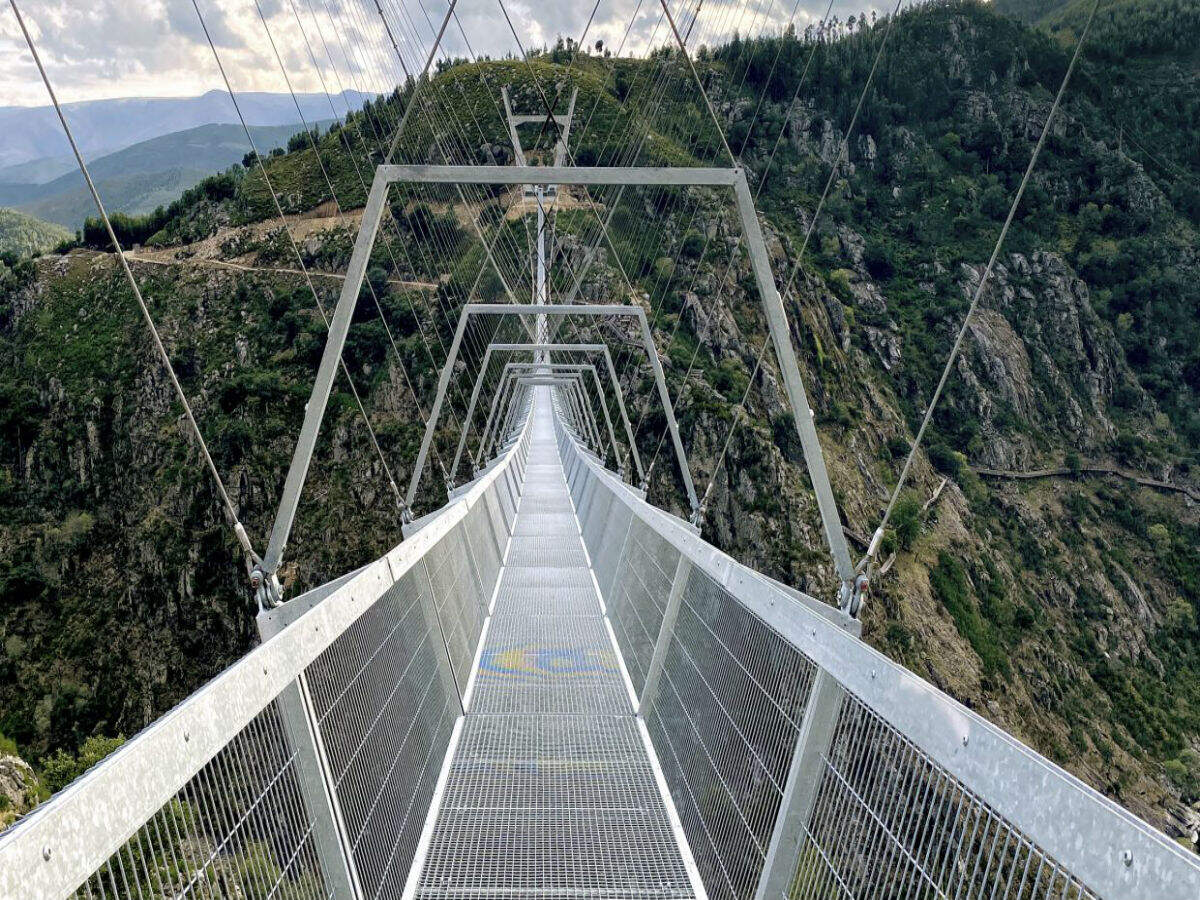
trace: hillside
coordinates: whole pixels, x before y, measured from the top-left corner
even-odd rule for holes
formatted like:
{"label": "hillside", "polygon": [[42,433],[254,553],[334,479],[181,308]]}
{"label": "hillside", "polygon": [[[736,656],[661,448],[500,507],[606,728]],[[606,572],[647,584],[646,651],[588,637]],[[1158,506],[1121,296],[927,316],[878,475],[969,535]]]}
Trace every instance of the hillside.
{"label": "hillside", "polygon": [[70,237],[69,232],[58,226],[35,218],[15,210],[0,207],[0,255],[11,254],[20,257],[37,255],[47,252]]}
{"label": "hillside", "polygon": [[[182,193],[213,173],[240,162],[250,148],[241,125],[210,124],[153,138],[90,161],[89,169],[110,211],[136,215],[146,213],[177,199]],[[73,230],[81,227],[86,217],[95,213],[94,204],[72,159],[70,171],[43,183],[4,183],[0,177],[0,204],[6,204],[48,221],[57,223]],[[264,153],[287,144],[290,138],[304,129],[300,123],[276,126],[251,126],[251,132],[256,146]],[[312,127],[327,127],[329,110],[326,106],[326,118],[308,123]]]}
{"label": "hillside", "polygon": [[[1196,206],[1185,178],[1149,164],[1115,132],[1099,85],[1119,83],[1131,67],[1177,66],[1150,53],[1121,62],[1090,53],[1040,165],[885,546],[885,567],[863,617],[870,642],[1188,843],[1200,814],[1200,510],[1187,494],[1085,471],[1097,464],[1200,490],[1200,351]],[[254,634],[244,571],[112,258],[93,224],[82,248],[19,267],[0,286],[0,729],[35,763],[90,736],[130,734],[244,650]],[[844,520],[859,535],[874,529],[1067,61],[1058,39],[967,1],[904,12],[809,256],[790,314]],[[251,535],[266,533],[324,332],[280,242],[260,174],[238,168],[202,182],[161,212],[117,222],[124,242],[144,246],[136,269]],[[717,259],[699,235],[732,238],[730,210],[712,201],[690,222],[668,201],[620,211],[612,227],[623,264],[648,295],[661,280],[672,288],[655,322],[674,397],[680,395],[692,353],[699,347],[678,411],[697,481],[706,486],[765,329],[744,259],[738,259],[731,290],[717,291]],[[796,249],[882,34],[878,23],[819,44],[799,105],[789,111],[790,90],[771,89],[761,104],[761,128],[748,127],[771,60],[779,58],[780,83],[793,86],[811,48],[795,35],[715,49],[704,61],[719,112],[750,171],[760,173],[781,127],[785,137],[761,203],[777,265]],[[717,480],[704,534],[742,560],[824,598],[834,582],[777,375],[769,364]],[[397,539],[396,515],[343,382],[339,383],[284,572],[292,592],[374,557]],[[370,267],[383,312],[394,327],[407,377],[428,397],[435,378],[413,321],[447,339],[451,325],[438,306],[472,281],[482,254],[450,205],[411,209],[405,196],[392,202],[401,244],[428,254],[424,265],[394,264],[380,247]],[[346,359],[389,459],[410,465],[421,420],[372,308],[356,320]],[[325,274],[345,266],[351,230],[332,216],[311,149],[266,160],[309,264]],[[479,155],[506,160],[506,136],[487,94],[509,83],[518,102],[533,93],[530,79],[567,80],[568,67],[554,58],[452,66],[434,82],[480,130]],[[631,114],[602,78],[604,62],[587,57],[568,74],[602,122],[574,147],[580,163],[606,159],[601,135]],[[1183,115],[1147,111],[1138,136],[1188,174],[1199,174],[1188,148],[1200,133]],[[370,154],[335,128],[319,144],[343,206],[362,204],[353,166]],[[585,281],[584,297],[607,297],[620,276],[608,258]],[[682,509],[670,466],[659,465],[650,493],[654,502]],[[648,141],[651,161],[692,161],[672,132]],[[579,264],[578,219],[561,213],[556,224],[564,255]],[[635,239],[646,220],[661,226],[668,243],[648,254]],[[1019,473],[1054,468],[1069,474],[1024,481],[975,471]],[[652,411],[640,433],[650,454],[663,423]],[[409,133],[404,153],[428,152],[429,134]],[[642,395],[646,374],[630,365],[625,390]],[[418,512],[443,502],[430,477]],[[626,84],[645,63],[616,61]],[[337,282],[316,278],[331,299]],[[500,295],[485,277],[481,296]]]}

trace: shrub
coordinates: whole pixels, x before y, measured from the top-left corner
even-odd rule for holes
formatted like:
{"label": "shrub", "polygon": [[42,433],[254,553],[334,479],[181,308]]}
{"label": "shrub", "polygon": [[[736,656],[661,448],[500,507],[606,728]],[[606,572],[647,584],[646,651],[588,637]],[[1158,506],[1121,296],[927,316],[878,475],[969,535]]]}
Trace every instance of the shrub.
{"label": "shrub", "polygon": [[1065,461],[1065,465],[1072,477],[1076,477],[1082,472],[1082,460],[1077,452],[1072,450],[1066,454]]}
{"label": "shrub", "polygon": [[932,465],[941,473],[956,480],[961,480],[965,467],[965,460],[963,456],[953,450],[947,445],[943,443],[934,443],[928,448],[927,455]]}
{"label": "shrub", "polygon": [[889,279],[895,274],[895,268],[888,249],[881,241],[871,241],[866,246],[863,256],[863,262],[868,272],[874,280],[881,281]]}
{"label": "shrub", "polygon": [[899,546],[905,550],[910,550],[919,535],[922,523],[921,518],[921,503],[912,493],[905,493],[897,502],[892,515],[892,526]]}
{"label": "shrub", "polygon": [[51,792],[58,792],[118,748],[125,742],[124,736],[110,737],[95,735],[86,740],[76,755],[61,749],[42,762],[42,781]]}
{"label": "shrub", "polygon": [[934,595],[945,608],[953,620],[958,631],[968,642],[979,657],[986,672],[1008,672],[1008,663],[1002,648],[998,644],[995,631],[989,623],[980,616],[966,572],[959,561],[947,553],[941,552],[937,565],[930,574],[930,582]]}

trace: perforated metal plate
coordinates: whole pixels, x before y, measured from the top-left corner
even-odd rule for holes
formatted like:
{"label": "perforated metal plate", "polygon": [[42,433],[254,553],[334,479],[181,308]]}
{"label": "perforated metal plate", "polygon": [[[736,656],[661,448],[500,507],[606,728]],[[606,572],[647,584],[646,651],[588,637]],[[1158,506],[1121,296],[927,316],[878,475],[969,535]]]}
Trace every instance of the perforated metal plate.
{"label": "perforated metal plate", "polygon": [[589,570],[580,567],[566,568],[505,567],[502,571],[494,612],[495,616],[522,616],[542,614],[565,615],[599,615],[600,608]]}

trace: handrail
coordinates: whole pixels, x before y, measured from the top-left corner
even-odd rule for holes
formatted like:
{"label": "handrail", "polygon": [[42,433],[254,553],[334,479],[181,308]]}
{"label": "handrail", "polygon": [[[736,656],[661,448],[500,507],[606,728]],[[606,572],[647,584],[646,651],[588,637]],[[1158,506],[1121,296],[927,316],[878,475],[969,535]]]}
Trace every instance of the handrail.
{"label": "handrail", "polygon": [[515,441],[500,462],[475,481],[424,528],[348,577],[335,579],[335,588],[322,597],[321,587],[272,611],[290,619],[296,609],[301,613],[288,625],[184,700],[48,801],[0,834],[0,897],[57,898],[69,897],[271,703],[400,579],[421,565],[428,551],[456,529],[499,479],[509,477],[527,442]]}
{"label": "handrail", "polygon": [[[701,539],[682,522],[634,495],[590,454],[584,453],[556,416],[555,424],[573,495],[582,502],[581,521],[596,504],[595,493],[603,488],[612,498],[605,515],[610,522],[618,503],[720,586],[862,704],[894,728],[932,762],[1081,883],[1101,897],[1193,900],[1200,895],[1200,861],[1147,823],[908,670],[861,641],[851,631],[812,608],[818,601],[799,594],[800,602],[788,592]],[[599,548],[587,547],[595,560]],[[585,542],[589,524],[584,520]]]}

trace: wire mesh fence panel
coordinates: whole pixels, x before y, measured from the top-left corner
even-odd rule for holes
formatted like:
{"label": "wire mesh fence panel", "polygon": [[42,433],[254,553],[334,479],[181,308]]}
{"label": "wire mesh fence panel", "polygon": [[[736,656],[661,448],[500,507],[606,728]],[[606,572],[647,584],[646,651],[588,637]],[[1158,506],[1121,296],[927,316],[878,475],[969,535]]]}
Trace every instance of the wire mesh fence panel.
{"label": "wire mesh fence panel", "polygon": [[855,697],[846,694],[833,740],[824,760],[819,790],[797,857],[789,896],[799,898],[836,896],[896,898],[986,897],[1001,900],[1048,898],[1079,900],[1095,896],[1065,869]]}
{"label": "wire mesh fence panel", "polygon": [[466,535],[466,539],[476,566],[482,589],[484,603],[490,598],[491,587],[493,587],[501,565],[501,555],[504,549],[504,545],[494,527],[485,503],[479,502],[470,509],[463,523]]}
{"label": "wire mesh fence panel", "polygon": [[641,695],[661,628],[679,553],[642,521],[634,518],[628,528],[622,544],[620,565],[607,603],[610,618],[635,689]]}
{"label": "wire mesh fence panel", "polygon": [[754,895],[780,805],[815,670],[807,658],[704,573],[693,568],[686,584],[659,685],[647,713],[647,723],[709,896],[742,898]]}
{"label": "wire mesh fence panel", "polygon": [[597,557],[599,547],[609,521],[609,513],[615,505],[612,495],[607,491],[597,491],[593,495],[590,507],[585,513],[582,509],[580,517],[583,541],[593,559]]}
{"label": "wire mesh fence panel", "polygon": [[505,518],[501,506],[500,494],[503,488],[498,484],[493,489],[486,492],[481,505],[485,505],[488,518],[491,524],[491,530],[496,536],[498,543],[498,553],[502,559],[510,529],[509,524]]}
{"label": "wire mesh fence panel", "polygon": [[439,626],[448,648],[458,685],[464,686],[468,678],[484,620],[483,599],[470,554],[461,531],[457,529],[448,533],[426,553],[424,562],[433,591]]}
{"label": "wire mesh fence panel", "polygon": [[459,705],[441,670],[445,645],[428,613],[432,600],[423,566],[418,565],[403,576],[308,668],[306,675],[359,878],[367,897],[400,897],[417,844]]}
{"label": "wire mesh fence panel", "polygon": [[623,550],[629,530],[634,519],[632,511],[624,505],[614,500],[609,510],[605,525],[595,546],[588,547],[596,573],[597,583],[605,597],[610,593],[620,567],[624,565]]}
{"label": "wire mesh fence panel", "polygon": [[261,712],[110,857],[73,895],[81,900],[159,900],[164,897],[216,900],[307,900],[331,896],[321,871],[312,822],[299,789],[296,754],[289,747],[277,708],[274,703]]}

